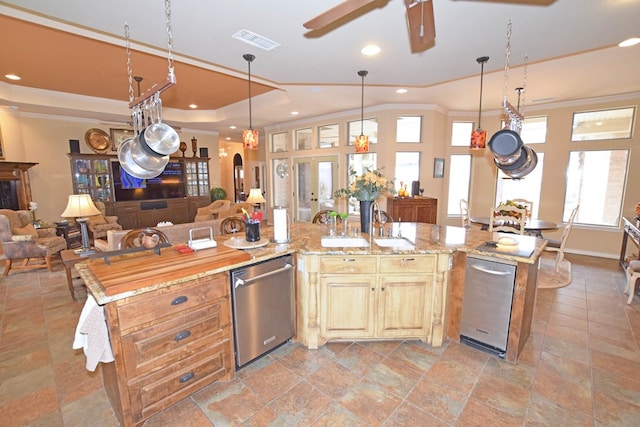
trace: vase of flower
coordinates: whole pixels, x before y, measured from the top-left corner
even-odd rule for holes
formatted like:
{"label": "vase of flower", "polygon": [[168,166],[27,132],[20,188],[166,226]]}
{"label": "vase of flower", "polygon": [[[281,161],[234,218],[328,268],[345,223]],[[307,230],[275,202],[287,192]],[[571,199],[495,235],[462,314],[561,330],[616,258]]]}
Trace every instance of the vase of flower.
{"label": "vase of flower", "polygon": [[360,211],[361,231],[364,233],[368,233],[370,224],[371,207],[372,201],[368,200],[361,200],[360,203]]}

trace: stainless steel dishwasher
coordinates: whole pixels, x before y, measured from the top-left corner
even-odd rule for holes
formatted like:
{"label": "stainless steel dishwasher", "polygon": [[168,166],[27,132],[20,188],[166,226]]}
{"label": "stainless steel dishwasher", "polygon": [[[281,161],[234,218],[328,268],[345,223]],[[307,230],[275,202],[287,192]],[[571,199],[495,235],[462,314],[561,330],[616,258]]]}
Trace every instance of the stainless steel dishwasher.
{"label": "stainless steel dishwasher", "polygon": [[516,266],[506,261],[497,262],[486,258],[467,256],[460,330],[460,340],[464,343],[504,358],[506,352],[515,280]]}
{"label": "stainless steel dishwasher", "polygon": [[293,258],[291,254],[230,271],[231,283],[236,366],[239,368],[243,366],[292,338],[295,332],[295,322],[293,264]]}

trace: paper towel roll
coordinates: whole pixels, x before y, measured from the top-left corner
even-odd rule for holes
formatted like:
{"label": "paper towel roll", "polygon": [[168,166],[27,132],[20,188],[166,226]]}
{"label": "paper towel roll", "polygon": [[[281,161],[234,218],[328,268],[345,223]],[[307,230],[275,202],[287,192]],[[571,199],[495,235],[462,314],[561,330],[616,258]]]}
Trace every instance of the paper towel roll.
{"label": "paper towel roll", "polygon": [[277,242],[283,242],[288,241],[289,237],[288,235],[288,231],[287,212],[285,208],[274,208],[273,215],[274,213],[274,240]]}

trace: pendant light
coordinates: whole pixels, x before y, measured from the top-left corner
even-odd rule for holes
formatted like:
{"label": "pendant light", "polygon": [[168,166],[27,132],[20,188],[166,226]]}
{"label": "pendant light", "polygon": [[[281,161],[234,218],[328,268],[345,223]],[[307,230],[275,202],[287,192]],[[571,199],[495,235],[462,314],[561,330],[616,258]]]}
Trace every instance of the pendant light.
{"label": "pendant light", "polygon": [[367,75],[369,71],[363,70],[357,72],[357,74],[361,77],[362,81],[361,90],[361,134],[356,137],[355,141],[356,153],[365,153],[369,151],[369,143],[368,136],[364,135],[363,130],[364,112],[363,114],[364,106],[364,79]]}
{"label": "pendant light", "polygon": [[480,97],[479,106],[478,121],[478,125],[476,129],[472,132],[470,146],[471,150],[478,150],[486,148],[486,131],[481,128],[482,99],[483,80],[483,76],[484,64],[489,60],[488,56],[477,57],[476,61],[481,65]]}
{"label": "pendant light", "polygon": [[251,63],[255,58],[255,56],[251,54],[244,54],[243,57],[248,63],[248,71],[249,105],[249,129],[243,130],[242,137],[243,145],[245,149],[255,150],[258,149],[258,131],[252,128],[252,120],[251,97]]}

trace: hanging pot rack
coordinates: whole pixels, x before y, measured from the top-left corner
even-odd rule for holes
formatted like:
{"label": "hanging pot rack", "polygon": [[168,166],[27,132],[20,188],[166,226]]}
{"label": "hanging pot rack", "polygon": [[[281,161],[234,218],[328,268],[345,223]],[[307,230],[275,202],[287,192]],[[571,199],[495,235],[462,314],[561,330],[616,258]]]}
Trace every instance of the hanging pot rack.
{"label": "hanging pot rack", "polygon": [[125,37],[127,61],[127,68],[129,88],[129,107],[132,111],[131,114],[134,131],[134,135],[137,135],[147,126],[154,123],[161,123],[162,117],[162,102],[159,94],[176,84],[176,77],[174,71],[173,44],[171,18],[171,7],[170,0],[165,0],[165,11],[167,38],[167,47],[168,73],[165,80],[154,84],[142,94],[138,93],[137,97],[134,96],[133,85],[134,78],[131,63],[131,55],[129,26],[125,22]]}

